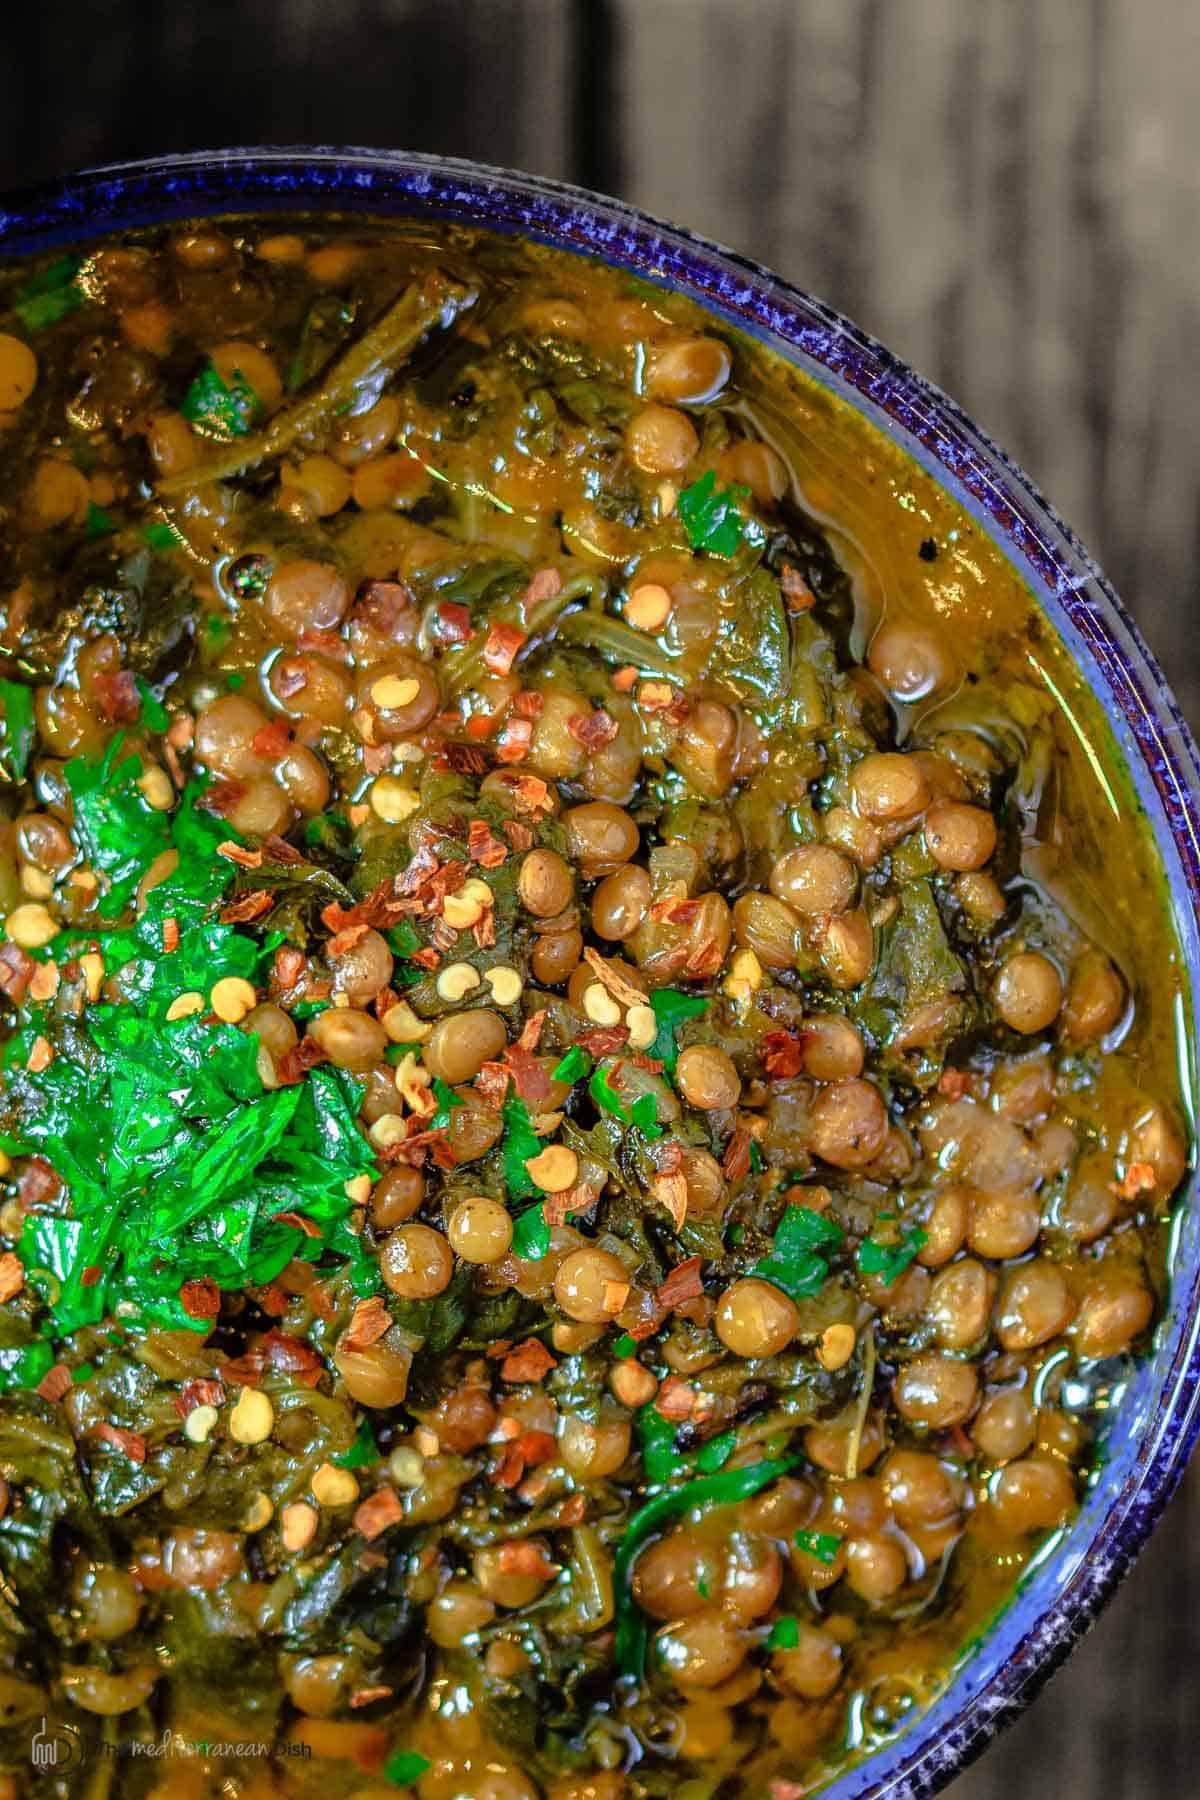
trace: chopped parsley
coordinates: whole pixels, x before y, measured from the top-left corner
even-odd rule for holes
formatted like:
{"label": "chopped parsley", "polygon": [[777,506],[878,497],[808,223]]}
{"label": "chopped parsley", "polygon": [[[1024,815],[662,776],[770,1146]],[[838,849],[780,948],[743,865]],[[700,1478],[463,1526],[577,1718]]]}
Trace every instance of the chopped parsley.
{"label": "chopped parsley", "polygon": [[795,1546],[827,1567],[831,1566],[836,1560],[842,1541],[837,1535],[798,1529],[794,1537]]}
{"label": "chopped parsley", "polygon": [[507,1192],[510,1200],[528,1198],[541,1192],[526,1168],[526,1163],[540,1154],[542,1144],[533,1128],[527,1106],[519,1096],[510,1091],[506,1097],[501,1111],[504,1123],[503,1156]]}
{"label": "chopped parsley", "polygon": [[637,1350],[637,1342],[630,1333],[626,1332],[619,1335],[611,1345],[611,1350],[614,1357],[623,1360],[629,1359],[635,1355]]}
{"label": "chopped parsley", "polygon": [[159,733],[166,732],[170,725],[170,715],[144,679],[139,676],[134,681],[141,700],[141,721],[149,730]]}
{"label": "chopped parsley", "polygon": [[800,1640],[799,1622],[794,1615],[783,1615],[774,1622],[766,1642],[768,1650],[791,1650],[798,1647]]}
{"label": "chopped parsley", "polygon": [[898,1242],[889,1244],[868,1237],[860,1244],[857,1255],[857,1265],[862,1274],[879,1276],[885,1286],[892,1286],[928,1241],[928,1233],[915,1226],[902,1233]]}
{"label": "chopped parsley", "polygon": [[674,1075],[678,1057],[678,1050],[675,1039],[675,1031],[686,1020],[700,1015],[709,1007],[708,997],[688,994],[676,989],[660,988],[651,993],[650,1002],[658,1027],[655,1039],[648,1051],[649,1056],[662,1062],[667,1075]]}
{"label": "chopped parsley", "polygon": [[12,310],[26,331],[38,331],[62,320],[83,303],[86,297],[76,278],[82,265],[81,257],[69,253],[51,265],[16,291]]}
{"label": "chopped parsley", "polygon": [[389,1754],[383,1765],[383,1775],[388,1782],[399,1787],[412,1786],[431,1766],[430,1760],[419,1752],[409,1749],[396,1749]]}
{"label": "chopped parsley", "polygon": [[844,1234],[836,1222],[808,1207],[790,1204],[781,1220],[768,1255],[753,1266],[749,1272],[770,1282],[795,1299],[808,1297],[817,1293],[829,1277],[829,1254],[843,1244]]}
{"label": "chopped parsley", "polygon": [[552,1072],[551,1078],[556,1081],[574,1083],[587,1074],[591,1066],[590,1058],[580,1045],[572,1045],[563,1056]]}
{"label": "chopped parsley", "polygon": [[160,521],[152,521],[142,528],[141,535],[144,542],[156,552],[165,553],[181,545],[184,541],[180,533],[171,524]]}
{"label": "chopped parsley", "polygon": [[186,419],[204,435],[224,440],[248,435],[262,411],[259,399],[239,371],[235,370],[230,382],[225,382],[210,359],[188,387],[180,409]]}
{"label": "chopped parsley", "polygon": [[538,1202],[521,1213],[514,1222],[512,1245],[513,1252],[521,1260],[534,1261],[539,1260],[547,1254],[550,1248],[550,1228],[546,1219],[543,1202]]}
{"label": "chopped parsley", "polygon": [[382,1460],[382,1454],[378,1446],[372,1424],[368,1415],[364,1414],[360,1420],[354,1441],[346,1451],[335,1455],[330,1459],[341,1468],[350,1469],[373,1465]]}
{"label": "chopped parsley", "polygon": [[741,545],[746,521],[741,507],[749,497],[749,488],[737,484],[724,489],[717,486],[715,471],[709,469],[699,480],[682,490],[678,495],[677,510],[692,550],[704,550],[726,558],[734,557]]}

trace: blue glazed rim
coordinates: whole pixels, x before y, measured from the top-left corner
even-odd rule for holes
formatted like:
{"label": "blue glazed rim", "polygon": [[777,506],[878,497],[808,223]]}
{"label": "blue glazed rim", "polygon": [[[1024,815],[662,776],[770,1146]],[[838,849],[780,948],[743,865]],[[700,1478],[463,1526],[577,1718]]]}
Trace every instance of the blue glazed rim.
{"label": "blue glazed rim", "polygon": [[[1200,757],[1185,721],[1141,635],[1096,564],[1019,468],[947,397],[835,311],[743,257],[618,202],[563,184],[453,159],[359,148],[304,147],[215,151],[93,169],[0,199],[0,257],[30,252],[135,226],[194,216],[313,210],[458,220],[518,233],[614,263],[663,286],[684,291],[743,331],[762,339],[855,407],[917,458],[987,531],[1028,583],[1098,697],[1156,837],[1190,986],[1184,1025],[1190,1043],[1198,1041],[1196,995],[1200,988],[1200,845],[1192,815],[1200,792]],[[824,1800],[924,1800],[956,1775],[1021,1711],[1086,1630],[1133,1563],[1177,1485],[1200,1428],[1200,1223],[1191,1178],[1177,1217],[1171,1308],[1154,1352],[1133,1378],[1106,1443],[1106,1465],[1073,1524],[964,1661],[931,1707],[823,1791]]]}

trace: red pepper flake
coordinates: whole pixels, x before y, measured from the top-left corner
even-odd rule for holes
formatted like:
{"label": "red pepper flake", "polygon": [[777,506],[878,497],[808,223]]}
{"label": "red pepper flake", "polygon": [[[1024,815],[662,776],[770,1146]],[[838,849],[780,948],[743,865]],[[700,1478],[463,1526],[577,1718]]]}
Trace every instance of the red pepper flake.
{"label": "red pepper flake", "polygon": [[227,1391],[223,1382],[214,1378],[192,1378],[186,1382],[178,1395],[174,1396],[173,1402],[175,1410],[181,1418],[186,1418],[188,1414],[198,1406],[205,1405],[219,1407],[224,1403]]}
{"label": "red pepper flake", "polygon": [[327,1061],[329,1055],[313,1037],[306,1036],[274,1062],[276,1078],[281,1086],[292,1085],[301,1081],[307,1071]]}
{"label": "red pepper flake", "polygon": [[627,1043],[629,1034],[627,1026],[597,1026],[583,1029],[578,1035],[577,1041],[589,1054],[598,1059],[612,1055]]}
{"label": "red pepper flake", "polygon": [[519,1097],[536,1110],[549,1098],[552,1090],[550,1078],[539,1059],[517,1042],[508,1047],[504,1054],[504,1060],[510,1072],[515,1090]]}
{"label": "red pepper flake", "polygon": [[815,605],[815,596],[800,571],[790,564],[785,564],[781,573],[780,582],[781,592],[790,611],[798,612],[810,610]]}
{"label": "red pepper flake", "polygon": [[424,947],[416,951],[412,952],[408,959],[415,966],[431,971],[435,970],[440,966],[442,959],[438,951],[431,947]]}
{"label": "red pepper flake", "polygon": [[303,627],[296,638],[300,651],[323,655],[336,662],[344,662],[348,660],[348,647],[338,632],[322,630],[310,627]]}
{"label": "red pepper flake", "polygon": [[271,893],[267,890],[254,890],[240,896],[221,909],[219,916],[221,922],[231,924],[249,922],[262,916],[271,909],[273,902]]}
{"label": "red pepper flake", "polygon": [[[323,1371],[322,1359],[310,1345],[274,1327],[265,1334],[262,1347],[276,1371],[293,1374],[306,1386],[315,1386]],[[310,1300],[315,1293],[315,1289],[310,1291]]]}
{"label": "red pepper flake", "polygon": [[451,644],[467,642],[475,635],[469,608],[465,604],[442,600],[437,606],[437,635],[441,642]]}
{"label": "red pepper flake", "polygon": [[501,1376],[506,1381],[514,1383],[530,1382],[535,1383],[542,1381],[547,1373],[557,1365],[556,1359],[541,1341],[531,1337],[509,1352],[501,1365]]}
{"label": "red pepper flake", "polygon": [[494,1485],[503,1490],[510,1490],[516,1488],[524,1476],[525,1468],[525,1458],[515,1442],[507,1446],[499,1462],[492,1470],[491,1477]]}
{"label": "red pepper flake", "polygon": [[467,846],[470,860],[479,864],[482,868],[491,869],[500,866],[507,858],[508,852],[504,845],[494,836],[486,821],[481,819],[472,819],[469,824]]}
{"label": "red pepper flake", "polygon": [[496,756],[501,763],[509,764],[521,762],[528,753],[532,741],[533,725],[531,721],[515,718],[508,721],[496,742]]}
{"label": "red pepper flake", "polygon": [[570,733],[590,755],[610,743],[617,737],[619,728],[616,721],[600,708],[588,714],[573,714],[568,717],[567,728]]}
{"label": "red pepper flake", "polygon": [[802,1066],[803,1056],[803,1043],[799,1036],[791,1031],[780,1029],[767,1032],[761,1041],[762,1062],[766,1073],[770,1079],[787,1079],[799,1074]]}
{"label": "red pepper flake", "polygon": [[510,1078],[510,1070],[503,1064],[496,1061],[488,1061],[483,1064],[475,1077],[474,1086],[486,1103],[497,1110],[502,1106]]}
{"label": "red pepper flake", "polygon": [[391,1316],[381,1296],[373,1295],[357,1303],[348,1326],[340,1341],[339,1349],[350,1352],[369,1347],[385,1335],[392,1325]]}
{"label": "red pepper flake", "polygon": [[956,1424],[949,1433],[959,1454],[968,1462],[972,1460],[975,1454],[975,1447],[973,1441],[963,1429],[961,1424]]}
{"label": "red pepper flake", "polygon": [[557,1454],[557,1441],[553,1435],[545,1431],[531,1429],[523,1431],[516,1443],[524,1458],[527,1466],[532,1467],[553,1461]]}
{"label": "red pepper flake", "polygon": [[721,1165],[722,1171],[728,1180],[737,1180],[746,1175],[750,1168],[750,1134],[740,1126],[733,1133],[726,1148]]}
{"label": "red pepper flake", "polygon": [[513,625],[497,622],[490,627],[482,652],[483,661],[493,673],[503,676],[509,673],[516,655],[527,640],[526,634]]}
{"label": "red pepper flake", "polygon": [[531,848],[534,841],[534,834],[529,827],[516,820],[507,819],[502,821],[501,828],[515,852],[520,853]]}
{"label": "red pepper flake", "polygon": [[74,1384],[72,1374],[65,1364],[60,1362],[53,1364],[37,1385],[35,1391],[50,1404],[55,1404],[62,1399]]}
{"label": "red pepper flake", "polygon": [[554,1523],[561,1528],[573,1527],[583,1523],[588,1509],[586,1499],[582,1492],[577,1492],[567,1497],[560,1505],[554,1517]]}
{"label": "red pepper flake", "polygon": [[138,719],[141,708],[141,699],[133,672],[128,669],[115,672],[101,673],[93,677],[93,689],[103,715],[109,723],[132,723]]}
{"label": "red pepper flake", "polygon": [[531,1576],[547,1581],[558,1573],[560,1566],[549,1559],[543,1546],[532,1540],[516,1540],[500,1545],[496,1559],[500,1570],[506,1573]]}
{"label": "red pepper flake", "polygon": [[[350,1710],[359,1710],[380,1700],[390,1698],[395,1691],[389,1686],[381,1684],[354,1690],[349,1697],[348,1703]],[[383,1566],[386,1566],[386,1559],[383,1559]]]}
{"label": "red pepper flake", "polygon": [[180,941],[180,930],[178,922],[175,918],[167,918],[163,920],[162,933],[162,945],[164,954],[171,954],[177,949]]}
{"label": "red pepper flake", "polygon": [[654,1400],[655,1407],[662,1417],[673,1422],[680,1422],[690,1417],[696,1397],[695,1390],[678,1375],[671,1374],[665,1377],[660,1386]]}
{"label": "red pepper flake", "polygon": [[140,1465],[145,1463],[147,1451],[145,1438],[139,1434],[104,1421],[93,1428],[93,1435],[102,1441],[121,1451],[129,1460]]}
{"label": "red pepper flake", "polygon": [[39,1034],[34,1040],[24,1067],[32,1073],[40,1073],[49,1067],[54,1059],[54,1052],[52,1046],[44,1036]]}
{"label": "red pepper flake", "polygon": [[1141,1194],[1151,1192],[1158,1183],[1153,1164],[1143,1161],[1131,1163],[1121,1183],[1114,1189],[1120,1199],[1131,1200],[1138,1198]]}
{"label": "red pepper flake", "polygon": [[180,1301],[183,1309],[190,1318],[198,1320],[216,1318],[220,1312],[221,1294],[217,1283],[210,1277],[200,1277],[185,1281],[180,1290]]}
{"label": "red pepper flake", "polygon": [[38,967],[36,961],[14,943],[6,941],[0,948],[0,991],[17,1007],[25,1000],[30,982]]}
{"label": "red pepper flake", "polygon": [[403,1505],[394,1489],[386,1487],[380,1489],[361,1502],[354,1512],[353,1519],[354,1526],[368,1541],[372,1541],[388,1528],[404,1518]]}
{"label": "red pepper flake", "polygon": [[[217,817],[227,818],[236,808],[246,793],[246,782],[222,778],[212,783],[197,800],[197,806]],[[243,866],[258,866],[262,859],[261,852],[242,852],[243,856],[253,855],[256,860],[252,863],[243,863]],[[225,846],[218,847],[218,854],[227,854]],[[239,861],[234,856],[229,860]]]}
{"label": "red pepper flake", "polygon": [[221,1365],[221,1379],[230,1385],[256,1387],[260,1385],[266,1364],[265,1352],[257,1347],[247,1351],[239,1358],[230,1360]]}
{"label": "red pepper flake", "polygon": [[81,1273],[81,1286],[88,1288],[98,1285],[102,1277],[102,1270],[99,1265],[86,1265]]}
{"label": "red pepper flake", "polygon": [[489,907],[484,912],[472,928],[472,935],[478,948],[487,949],[494,947],[497,941],[494,909]]}
{"label": "red pepper flake", "polygon": [[522,775],[515,778],[513,789],[513,798],[517,808],[535,818],[553,813],[554,801],[547,783],[537,776]]}
{"label": "red pepper flake", "polygon": [[638,677],[638,669],[632,665],[626,665],[615,671],[611,678],[611,686],[620,693],[629,693],[635,685]]}
{"label": "red pepper flake", "polygon": [[[249,850],[231,840],[226,840],[217,846],[217,854],[243,868],[256,869],[261,866],[264,859],[263,850]],[[210,788],[206,793],[211,794],[214,790]]]}
{"label": "red pepper flake", "polygon": [[549,1009],[543,1008],[531,1013],[515,1043],[524,1050],[532,1051],[537,1049]]}
{"label": "red pepper flake", "polygon": [[276,949],[273,965],[273,982],[277,984],[281,991],[288,991],[297,984],[303,974],[306,964],[304,954],[296,948],[284,945]]}
{"label": "red pepper flake", "polygon": [[657,923],[669,923],[682,926],[690,924],[700,911],[700,901],[680,894],[672,894],[652,903],[649,912],[650,919]]}
{"label": "red pepper flake", "polygon": [[715,975],[722,966],[723,952],[718,942],[714,939],[708,939],[687,957],[684,967],[690,977],[697,979]]}
{"label": "red pepper flake", "polygon": [[321,1228],[312,1220],[294,1210],[287,1210],[271,1215],[273,1221],[299,1230],[306,1236],[313,1240],[322,1238]]}
{"label": "red pepper flake", "polygon": [[58,1192],[62,1184],[57,1173],[45,1157],[35,1154],[28,1161],[18,1183],[18,1192],[22,1208],[27,1211],[45,1203]]}
{"label": "red pepper flake", "polygon": [[260,1309],[273,1317],[280,1317],[286,1312],[289,1301],[289,1297],[277,1282],[270,1282],[264,1286],[248,1290]]}
{"label": "red pepper flake", "polygon": [[649,1073],[661,1073],[665,1065],[663,1060],[650,1057],[641,1052],[634,1052],[629,1059],[633,1066]]}
{"label": "red pepper flake", "polygon": [[331,937],[325,947],[326,955],[335,959],[345,955],[366,936],[371,928],[361,923],[349,927]]}
{"label": "red pepper flake", "polygon": [[522,600],[524,604],[531,605],[556,596],[562,591],[563,581],[560,571],[554,567],[547,566],[535,572],[523,593]]}
{"label": "red pepper flake", "polygon": [[24,1285],[24,1268],[18,1256],[10,1251],[0,1255],[0,1304],[12,1299],[21,1291]]}
{"label": "red pepper flake", "polygon": [[768,1792],[769,1800],[805,1800],[806,1795],[812,1790],[785,1778],[772,1778],[768,1784]]}
{"label": "red pepper flake", "polygon": [[545,696],[536,690],[521,690],[512,700],[510,710],[517,718],[535,721],[542,715],[545,705]]}
{"label": "red pepper flake", "polygon": [[277,718],[270,721],[256,732],[251,741],[251,748],[255,755],[268,760],[278,760],[286,754],[291,745],[291,730],[285,721]]}
{"label": "red pepper flake", "polygon": [[599,1190],[582,1181],[567,1189],[546,1196],[542,1206],[547,1224],[552,1227],[565,1223],[568,1217],[588,1211],[598,1197]]}
{"label": "red pepper flake", "polygon": [[656,1292],[657,1302],[667,1311],[675,1310],[688,1301],[700,1297],[704,1292],[700,1272],[702,1259],[698,1255],[689,1258],[675,1266]]}
{"label": "red pepper flake", "polygon": [[960,1099],[969,1091],[971,1083],[970,1075],[965,1071],[954,1069],[944,1069],[938,1080],[937,1087],[938,1092],[949,1100],[956,1101]]}
{"label": "red pepper flake", "polygon": [[303,865],[306,860],[302,853],[277,833],[271,833],[263,840],[264,859],[270,863],[293,867]]}

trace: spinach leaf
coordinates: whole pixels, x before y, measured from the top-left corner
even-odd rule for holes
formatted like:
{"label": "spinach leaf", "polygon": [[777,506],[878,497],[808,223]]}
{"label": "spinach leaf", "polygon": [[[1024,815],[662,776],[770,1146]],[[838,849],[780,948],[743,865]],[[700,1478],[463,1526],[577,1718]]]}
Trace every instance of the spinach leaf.
{"label": "spinach leaf", "polygon": [[17,782],[24,778],[36,733],[33,691],[24,684],[0,679],[0,706],[3,710],[0,720],[0,771],[10,782]]}
{"label": "spinach leaf", "polygon": [[742,541],[745,516],[741,509],[750,496],[746,486],[718,487],[715,471],[710,469],[694,483],[682,490],[678,495],[677,510],[691,547],[728,558],[736,554]]}
{"label": "spinach leaf", "polygon": [[709,1004],[708,997],[688,994],[671,988],[659,988],[650,995],[650,1003],[655,1015],[658,1027],[655,1039],[648,1052],[649,1056],[663,1063],[665,1073],[673,1076],[679,1056],[674,1034],[679,1025],[689,1018],[698,1016],[706,1010]]}
{"label": "spinach leaf", "polygon": [[83,260],[75,254],[68,254],[52,264],[17,290],[13,303],[13,311],[26,331],[37,331],[60,321],[81,305],[86,297],[76,278]]}
{"label": "spinach leaf", "polygon": [[180,407],[183,416],[202,434],[223,441],[248,435],[263,411],[260,400],[238,370],[227,383],[209,359],[189,386]]}

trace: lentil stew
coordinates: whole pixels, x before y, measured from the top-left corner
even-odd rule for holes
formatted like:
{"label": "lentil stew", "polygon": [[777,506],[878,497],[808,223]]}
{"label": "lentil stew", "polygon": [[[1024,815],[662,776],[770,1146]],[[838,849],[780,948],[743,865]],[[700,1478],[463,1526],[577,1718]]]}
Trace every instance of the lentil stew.
{"label": "lentil stew", "polygon": [[1091,698],[1000,553],[921,471],[813,384],[678,299],[566,254],[469,230],[251,221],[147,233],[0,271],[0,988],[5,1010],[0,1236],[0,1783],[18,1794],[43,1715],[94,1751],[84,1774],[46,1776],[63,1793],[518,1800],[796,1800],[927,1705],[1101,1472],[1104,1422],[1165,1307],[1169,1210],[1189,1158],[1175,1067],[1180,970],[1152,846]]}

